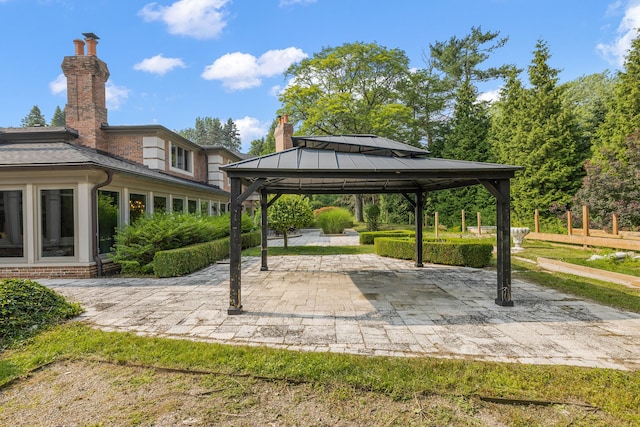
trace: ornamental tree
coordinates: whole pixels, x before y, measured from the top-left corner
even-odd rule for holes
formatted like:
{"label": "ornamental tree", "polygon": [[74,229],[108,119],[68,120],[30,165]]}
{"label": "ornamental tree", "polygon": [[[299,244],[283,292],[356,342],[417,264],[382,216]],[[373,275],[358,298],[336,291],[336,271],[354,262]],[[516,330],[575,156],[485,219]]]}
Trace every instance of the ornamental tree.
{"label": "ornamental tree", "polygon": [[313,223],[314,219],[313,211],[307,198],[300,195],[283,195],[267,209],[267,225],[274,230],[283,234],[284,242],[284,250],[288,249],[288,232],[303,227],[309,226]]}

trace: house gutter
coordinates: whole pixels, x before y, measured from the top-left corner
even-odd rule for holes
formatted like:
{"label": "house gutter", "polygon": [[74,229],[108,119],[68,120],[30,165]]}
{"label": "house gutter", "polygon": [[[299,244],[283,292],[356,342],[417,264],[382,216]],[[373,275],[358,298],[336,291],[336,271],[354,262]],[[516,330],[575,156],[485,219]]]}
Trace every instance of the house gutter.
{"label": "house gutter", "polygon": [[113,175],[113,171],[109,170],[103,170],[107,176],[106,180],[97,184],[92,188],[91,193],[92,214],[91,215],[91,229],[93,238],[93,257],[97,267],[97,276],[103,276],[103,265],[99,253],[98,219],[98,191],[99,189],[108,185],[112,182]]}

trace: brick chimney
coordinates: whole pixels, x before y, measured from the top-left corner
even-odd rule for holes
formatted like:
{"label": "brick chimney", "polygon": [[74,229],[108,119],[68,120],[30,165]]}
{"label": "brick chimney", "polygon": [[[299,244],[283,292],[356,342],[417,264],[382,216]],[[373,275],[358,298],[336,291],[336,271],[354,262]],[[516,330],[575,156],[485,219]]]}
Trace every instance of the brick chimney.
{"label": "brick chimney", "polygon": [[288,123],[288,114],[283,115],[278,117],[279,122],[274,132],[275,144],[276,152],[277,152],[293,148],[292,136],[293,134],[293,125]]}
{"label": "brick chimney", "polygon": [[[78,140],[80,144],[107,152],[107,137],[105,132],[101,130],[101,126],[107,123],[107,115],[105,87],[110,74],[106,64],[96,56],[96,48],[98,37],[92,33],[84,33],[85,40],[74,40],[75,56],[65,56],[61,66],[67,81],[67,103],[65,109],[66,127],[76,129],[79,134]],[[87,56],[84,52],[85,41],[88,49]]]}

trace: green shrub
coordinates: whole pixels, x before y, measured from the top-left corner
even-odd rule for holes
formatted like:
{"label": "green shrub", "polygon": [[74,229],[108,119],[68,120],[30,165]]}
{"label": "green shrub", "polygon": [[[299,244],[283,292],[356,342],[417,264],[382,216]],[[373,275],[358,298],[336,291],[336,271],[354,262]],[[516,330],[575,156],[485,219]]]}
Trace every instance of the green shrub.
{"label": "green shrub", "polygon": [[[175,249],[222,238],[229,235],[230,227],[230,216],[202,216],[190,214],[159,213],[149,217],[141,217],[134,224],[128,225],[118,231],[115,238],[115,253],[109,255],[112,260],[120,265],[122,272],[128,274],[152,274],[154,270],[153,262],[155,255],[158,251]],[[254,227],[252,219],[244,214],[242,218],[242,232],[251,231]]]}
{"label": "green shrub", "polygon": [[41,329],[80,314],[82,310],[79,304],[67,302],[65,298],[48,288],[34,281],[26,279],[1,279],[0,284],[0,351],[6,348],[15,341],[31,336]]}
{"label": "green shrub", "polygon": [[360,244],[374,244],[375,238],[380,237],[415,237],[415,231],[411,230],[387,230],[385,231],[371,231],[361,232],[359,238]]}
{"label": "green shrub", "polygon": [[377,231],[379,226],[380,210],[378,206],[374,204],[375,205],[369,205],[366,210],[366,214],[367,228],[368,231]]}
{"label": "green shrub", "polygon": [[342,234],[345,228],[349,228],[353,226],[353,216],[349,211],[343,208],[334,208],[336,209],[326,210],[318,214],[316,220],[316,224],[322,229],[325,234]]}
{"label": "green shrub", "polygon": [[[493,248],[493,243],[479,241],[475,242],[468,239],[428,239],[423,241],[423,261],[436,264],[463,266],[479,268],[489,265]],[[384,237],[375,238],[374,248],[377,255],[391,257],[402,259],[415,259],[415,239],[404,238],[406,239]]]}
{"label": "green shrub", "polygon": [[[230,239],[227,237],[213,241],[197,244],[182,248],[156,252],[153,264],[154,268],[153,272],[158,277],[173,277],[185,275],[201,269],[217,261],[229,257]],[[242,234],[241,239],[242,249],[259,245],[261,241],[261,234],[258,230],[253,232]]]}

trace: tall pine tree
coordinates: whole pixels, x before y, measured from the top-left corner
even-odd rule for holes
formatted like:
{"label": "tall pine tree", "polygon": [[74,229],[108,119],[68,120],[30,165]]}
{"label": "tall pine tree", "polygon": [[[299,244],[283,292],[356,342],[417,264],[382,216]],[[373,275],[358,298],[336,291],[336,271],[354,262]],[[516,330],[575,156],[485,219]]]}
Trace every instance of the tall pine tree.
{"label": "tall pine tree", "polygon": [[[459,88],[456,95],[456,104],[450,130],[445,138],[445,142],[440,154],[442,158],[459,159],[482,162],[494,161],[488,137],[490,123],[485,102],[477,102],[477,93],[475,88],[468,79]],[[495,216],[495,201],[483,186],[475,186],[443,191],[434,195],[434,209],[438,212],[445,223],[452,225],[461,223],[461,211],[464,210],[469,213],[481,212],[483,218],[487,219],[486,224],[493,224]]]}
{"label": "tall pine tree", "polygon": [[528,69],[530,88],[524,89],[515,72],[511,75],[503,91],[501,100],[497,103],[492,128],[492,140],[499,162],[523,166],[524,170],[517,173],[512,182],[512,204],[515,223],[531,225],[533,221],[534,210],[538,209],[543,217],[552,217],[549,208],[555,204],[568,205],[578,188],[582,171],[581,156],[577,149],[580,139],[580,133],[572,110],[563,108],[562,88],[558,84],[558,70],[549,66],[550,52],[545,42],[538,41],[532,62]]}
{"label": "tall pine tree", "polygon": [[[478,27],[472,27],[471,32],[463,38],[453,37],[446,42],[438,42],[430,46],[432,64],[442,73],[442,80],[451,90],[451,97],[453,116],[448,122],[443,138],[435,143],[431,148],[435,156],[453,159],[483,162],[493,161],[492,152],[488,138],[490,123],[487,111],[488,105],[478,100],[478,91],[475,84],[492,80],[504,78],[513,67],[509,65],[483,68],[483,63],[490,58],[490,54],[507,43],[507,38],[499,38],[499,32],[484,32]],[[477,186],[438,192],[429,197],[429,201],[445,224],[452,225],[461,223],[461,209],[471,213],[481,212],[488,224],[495,221],[495,201],[483,186]]]}
{"label": "tall pine tree", "polygon": [[38,106],[38,105],[33,106],[28,115],[24,117],[21,121],[22,128],[23,127],[42,126],[46,126],[46,120]]}
{"label": "tall pine tree", "polygon": [[50,125],[52,126],[61,127],[65,127],[66,125],[66,120],[64,111],[58,106],[57,106],[52,117]]}

